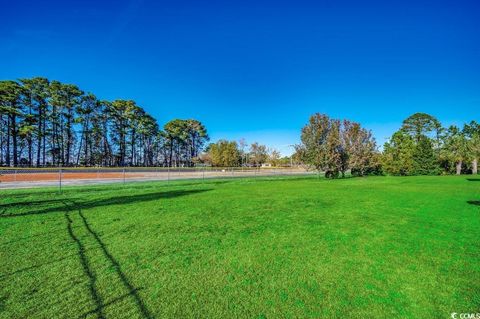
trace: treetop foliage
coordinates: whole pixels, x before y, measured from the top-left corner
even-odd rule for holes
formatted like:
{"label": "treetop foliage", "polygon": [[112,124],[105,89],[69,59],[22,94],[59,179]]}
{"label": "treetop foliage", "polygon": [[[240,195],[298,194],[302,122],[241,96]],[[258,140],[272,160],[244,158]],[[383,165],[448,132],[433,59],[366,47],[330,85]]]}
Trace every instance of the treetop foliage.
{"label": "treetop foliage", "polygon": [[29,79],[22,79],[18,81],[0,81],[0,165],[13,166],[149,166],[157,165],[168,166],[192,166],[209,138],[205,126],[195,119],[176,119],[166,123],[162,131],[155,119],[133,100],[119,100],[110,101],[100,100],[93,94],[82,91],[78,86],[36,77]]}
{"label": "treetop foliage", "polygon": [[435,133],[435,137],[439,135],[441,130],[441,125],[439,121],[434,117],[428,114],[424,113],[415,113],[404,120],[401,129],[408,134],[412,136],[418,141],[421,136],[428,136],[431,132]]}
{"label": "treetop foliage", "polygon": [[325,171],[325,176],[332,178],[337,178],[341,173],[343,177],[349,169],[353,174],[362,176],[375,172],[377,166],[375,153],[377,153],[375,141],[370,131],[362,128],[360,124],[346,120],[331,119],[328,115],[317,113],[310,117],[309,123],[302,128],[301,137],[301,144],[296,146],[297,155],[303,162],[319,171]]}
{"label": "treetop foliage", "polygon": [[401,130],[396,132],[384,146],[382,161],[383,171],[388,174],[397,175],[437,175],[443,173],[454,173],[458,174],[471,172],[476,174],[478,159],[480,155],[480,127],[476,121],[472,121],[461,129],[454,125],[445,129],[436,118],[428,114],[422,113],[416,113],[404,120]]}
{"label": "treetop foliage", "polygon": [[307,125],[302,128],[301,135],[301,144],[297,146],[295,156],[308,166],[325,173],[326,177],[335,178],[350,171],[352,175],[360,176],[383,173],[394,175],[437,175],[443,173],[472,173],[477,174],[478,159],[480,155],[480,126],[476,121],[472,121],[461,129],[455,126],[444,128],[438,119],[426,113],[415,113],[404,120],[401,127],[385,144],[381,153],[377,150],[375,141],[370,131],[365,129],[358,123],[347,120],[331,119],[328,115],[317,113],[311,116]]}

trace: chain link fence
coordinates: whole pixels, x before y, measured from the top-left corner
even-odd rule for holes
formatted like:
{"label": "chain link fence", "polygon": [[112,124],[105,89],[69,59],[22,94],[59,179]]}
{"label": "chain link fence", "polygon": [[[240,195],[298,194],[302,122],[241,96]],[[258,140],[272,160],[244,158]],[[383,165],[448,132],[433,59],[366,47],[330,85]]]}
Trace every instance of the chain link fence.
{"label": "chain link fence", "polygon": [[71,185],[86,185],[108,183],[121,183],[145,181],[164,181],[190,179],[229,178],[240,177],[248,177],[252,178],[272,176],[303,175],[315,173],[299,167],[289,167],[285,168],[269,167],[129,167],[121,168],[115,168],[0,168],[0,189],[24,188],[39,187],[52,187],[57,186],[60,188]]}

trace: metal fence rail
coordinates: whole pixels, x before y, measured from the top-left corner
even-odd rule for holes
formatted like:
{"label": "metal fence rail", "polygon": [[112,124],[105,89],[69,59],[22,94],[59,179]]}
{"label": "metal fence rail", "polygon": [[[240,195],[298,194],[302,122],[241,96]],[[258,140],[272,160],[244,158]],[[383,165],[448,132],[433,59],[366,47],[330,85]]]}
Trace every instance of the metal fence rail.
{"label": "metal fence rail", "polygon": [[137,181],[164,181],[184,179],[231,178],[236,177],[250,177],[273,176],[313,174],[305,169],[296,167],[280,168],[273,167],[269,168],[237,167],[169,167],[118,167],[114,168],[0,168],[0,189],[15,188],[46,187],[57,186],[59,187],[71,185],[83,185],[120,182],[123,183]]}

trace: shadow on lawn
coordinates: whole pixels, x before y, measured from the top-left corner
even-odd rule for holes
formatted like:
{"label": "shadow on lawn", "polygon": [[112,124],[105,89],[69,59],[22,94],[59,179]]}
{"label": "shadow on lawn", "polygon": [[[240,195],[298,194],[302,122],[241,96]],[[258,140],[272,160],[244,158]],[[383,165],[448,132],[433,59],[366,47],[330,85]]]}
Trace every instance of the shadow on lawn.
{"label": "shadow on lawn", "polygon": [[53,265],[57,263],[62,262],[70,258],[75,257],[75,254],[71,254],[58,259],[51,260],[42,264],[39,264],[22,268],[17,269],[14,271],[9,273],[1,274],[0,275],[0,279],[2,279],[16,275],[26,271],[33,270],[49,265]]}
{"label": "shadow on lawn", "polygon": [[96,288],[96,281],[97,279],[95,273],[90,265],[90,264],[85,253],[85,248],[83,244],[78,237],[74,234],[72,226],[73,222],[68,212],[64,214],[67,221],[67,230],[71,239],[76,243],[80,260],[84,273],[88,277],[89,281],[89,287],[90,293],[98,311],[97,312],[98,318],[105,318],[102,309],[103,301],[101,296]]}
{"label": "shadow on lawn", "polygon": [[[180,190],[150,193],[134,195],[112,197],[104,199],[101,199],[79,203],[82,208],[86,209],[114,205],[119,205],[158,200],[163,198],[166,199],[191,195],[208,191],[212,189],[198,189],[196,190]],[[6,213],[1,214],[0,218],[7,218],[46,214],[58,212],[64,212],[66,206],[62,205],[60,206],[56,206],[34,211],[30,211],[22,213],[4,214]],[[9,204],[0,205],[0,212],[5,205],[11,205]],[[52,200],[46,200],[45,203],[55,202]],[[29,203],[21,203],[22,206]],[[38,206],[41,201],[38,201],[37,204]],[[57,202],[61,202],[63,200],[58,200]]]}
{"label": "shadow on lawn", "polygon": [[11,208],[17,208],[25,206],[36,206],[55,203],[60,203],[63,201],[60,199],[55,199],[51,200],[45,200],[31,201],[19,202],[15,202],[4,204],[0,204],[0,210],[5,210]]}
{"label": "shadow on lawn", "polygon": [[11,244],[17,244],[21,241],[31,241],[35,242],[35,244],[44,242],[39,240],[41,239],[39,238],[46,237],[46,241],[50,241],[52,237],[56,236],[56,234],[61,233],[65,232],[64,231],[63,229],[58,229],[56,230],[50,230],[46,232],[41,232],[33,235],[22,237],[18,237],[11,240],[2,242],[0,245],[0,249],[5,246],[7,246]]}
{"label": "shadow on lawn", "polygon": [[[57,205],[39,210],[33,210],[22,213],[4,214],[7,209],[12,209],[32,204],[32,202],[11,203],[0,205],[0,210],[2,214],[0,218],[7,218],[63,212],[66,220],[68,234],[71,240],[76,244],[79,261],[84,274],[88,279],[89,293],[94,303],[94,309],[87,312],[85,316],[96,314],[98,318],[105,318],[104,310],[107,306],[120,301],[126,298],[132,298],[136,305],[142,318],[152,318],[152,316],[138,292],[141,289],[135,287],[123,271],[120,263],[111,253],[99,235],[92,227],[83,213],[81,209],[86,209],[116,205],[129,204],[191,195],[208,191],[212,189],[198,189],[194,190],[175,190],[133,195],[113,197],[82,202],[62,198],[53,200],[35,201],[34,205],[62,203],[62,205]],[[92,262],[88,257],[86,253],[86,246],[82,241],[82,237],[77,235],[77,228],[83,228],[87,233],[97,244],[104,257],[111,265],[125,289],[126,293],[106,303],[104,301],[100,292],[97,288],[98,284],[98,279]],[[34,266],[18,269],[11,273],[1,275],[2,278],[11,276],[26,271],[40,267],[43,265],[34,265]],[[76,220],[72,217],[77,215],[80,220],[81,225],[74,225]],[[59,262],[69,257],[69,256],[60,259],[51,261],[51,263]]]}
{"label": "shadow on lawn", "polygon": [[[97,194],[104,192],[110,192],[118,190],[120,192],[125,191],[126,188],[130,188],[134,191],[165,188],[191,186],[215,186],[233,182],[235,180],[213,180],[208,179],[184,180],[180,179],[176,180],[174,179],[169,182],[161,180],[159,181],[153,181],[144,185],[141,183],[129,184],[125,185],[119,184],[93,185],[83,186],[79,187],[75,186],[71,187],[65,187],[62,194],[69,195],[95,192]],[[48,196],[55,197],[59,196],[59,190],[53,188],[50,190],[44,191],[40,191],[37,189],[33,189],[31,193],[8,194],[8,197],[14,199],[20,199],[29,198],[32,196]]]}
{"label": "shadow on lawn", "polygon": [[480,200],[471,200],[467,201],[467,203],[473,205],[480,206]]}
{"label": "shadow on lawn", "polygon": [[[66,222],[68,235],[72,241],[76,244],[78,257],[84,274],[88,279],[89,292],[94,304],[94,309],[87,312],[85,316],[96,314],[98,318],[105,318],[104,308],[112,304],[127,298],[132,298],[136,305],[142,318],[152,318],[152,316],[138,292],[140,289],[135,287],[123,271],[120,263],[112,254],[102,240],[99,234],[94,230],[82,211],[82,209],[86,209],[116,205],[129,204],[191,195],[208,191],[212,189],[197,189],[195,190],[175,190],[133,195],[113,197],[82,202],[77,202],[71,199],[60,199],[40,201],[35,201],[34,205],[61,203],[63,205],[57,205],[39,210],[21,213],[5,214],[0,215],[0,218],[7,218],[63,212]],[[92,262],[88,257],[86,253],[86,247],[78,233],[77,228],[83,228],[91,238],[95,240],[103,256],[112,266],[119,279],[125,288],[126,293],[106,303],[104,301],[101,294],[97,288],[98,284],[98,279]],[[32,204],[32,202],[22,202],[20,203],[11,203],[0,205],[0,210],[4,213],[7,209],[12,209]],[[40,267],[37,265],[30,267],[22,268],[8,274],[4,274],[0,277],[6,277]],[[75,222],[73,216],[77,216],[80,220],[81,225],[74,226]],[[65,259],[52,260],[51,263],[59,262]]]}
{"label": "shadow on lawn", "polygon": [[[100,237],[97,232],[95,232],[82,212],[82,208],[87,206],[77,204],[77,202],[65,200],[64,203],[68,210],[65,214],[67,221],[67,229],[71,238],[77,245],[79,258],[85,275],[88,277],[90,294],[95,304],[95,308],[84,315],[97,314],[97,318],[105,318],[103,311],[105,307],[128,297],[132,297],[140,312],[142,318],[152,318],[152,316],[138,293],[139,289],[133,286],[126,275],[123,271],[119,262],[111,253]],[[82,221],[84,227],[88,233],[98,244],[105,258],[110,262],[123,285],[126,289],[127,293],[105,304],[96,286],[97,278],[94,270],[85,253],[85,246],[78,237],[74,234],[72,226],[73,222],[72,218],[70,216],[70,211],[77,211],[78,215]]]}
{"label": "shadow on lawn", "polygon": [[[82,317],[86,317],[95,313],[98,318],[105,318],[104,308],[127,298],[132,298],[136,305],[139,311],[140,317],[149,319],[153,317],[140,296],[138,292],[142,288],[136,288],[131,282],[124,272],[120,263],[112,254],[97,232],[93,228],[83,213],[81,209],[110,205],[132,203],[157,199],[162,198],[169,198],[207,191],[205,188],[204,190],[180,191],[174,191],[127,196],[117,197],[107,199],[81,203],[66,199],[54,200],[46,200],[44,203],[61,202],[63,206],[50,208],[42,211],[15,215],[1,216],[2,218],[38,214],[45,214],[50,212],[63,211],[66,222],[66,229],[70,238],[76,245],[77,249],[77,253],[73,255],[67,255],[61,258],[39,265],[35,265],[18,269],[10,273],[0,274],[0,280],[26,271],[33,270],[43,266],[61,262],[73,256],[78,256],[83,273],[88,279],[89,292],[95,308],[85,313]],[[125,289],[126,293],[107,302],[105,302],[98,288],[98,280],[93,262],[88,257],[86,253],[87,249],[81,237],[75,234],[84,229],[87,233],[97,244],[103,256],[111,265]],[[75,225],[74,216],[78,216],[80,225]]]}
{"label": "shadow on lawn", "polygon": [[142,288],[138,288],[140,289],[136,289],[131,292],[125,294],[115,298],[108,302],[104,303],[98,309],[98,307],[94,309],[84,313],[78,317],[81,318],[85,318],[91,315],[96,314],[104,308],[111,305],[123,300],[131,296],[138,291],[142,290]]}
{"label": "shadow on lawn", "polygon": [[475,182],[480,182],[480,178],[468,178],[465,180]]}

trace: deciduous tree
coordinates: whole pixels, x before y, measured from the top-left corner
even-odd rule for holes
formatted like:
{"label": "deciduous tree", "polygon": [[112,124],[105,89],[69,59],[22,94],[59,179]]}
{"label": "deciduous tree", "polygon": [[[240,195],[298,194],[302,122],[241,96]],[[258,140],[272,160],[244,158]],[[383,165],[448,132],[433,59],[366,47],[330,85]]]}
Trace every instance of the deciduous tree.
{"label": "deciduous tree", "polygon": [[212,165],[215,166],[227,167],[231,167],[238,166],[240,159],[240,152],[237,143],[234,141],[220,140],[217,142],[209,145],[208,150],[208,155]]}
{"label": "deciduous tree", "polygon": [[255,142],[250,145],[249,158],[250,163],[254,166],[259,166],[266,162],[268,157],[268,153],[266,145],[262,145],[257,142]]}

